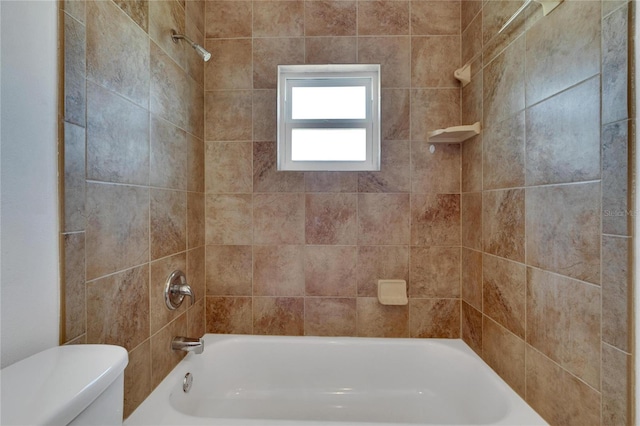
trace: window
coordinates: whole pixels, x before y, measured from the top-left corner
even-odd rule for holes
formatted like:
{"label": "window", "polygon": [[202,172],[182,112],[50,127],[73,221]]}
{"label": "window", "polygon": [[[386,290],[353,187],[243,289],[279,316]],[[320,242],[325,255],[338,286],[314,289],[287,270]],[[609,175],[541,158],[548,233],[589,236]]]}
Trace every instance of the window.
{"label": "window", "polygon": [[361,64],[357,65],[278,65],[278,170],[317,171],[351,171],[380,170],[380,104],[379,65]]}

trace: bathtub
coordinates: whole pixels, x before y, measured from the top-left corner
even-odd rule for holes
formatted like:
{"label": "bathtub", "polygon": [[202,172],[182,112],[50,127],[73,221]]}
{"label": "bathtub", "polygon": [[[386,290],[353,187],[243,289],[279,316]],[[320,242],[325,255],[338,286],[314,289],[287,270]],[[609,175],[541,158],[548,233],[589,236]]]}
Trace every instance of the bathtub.
{"label": "bathtub", "polygon": [[[209,334],[204,336],[205,350],[202,355],[188,354],[125,422],[125,426],[148,425],[312,426],[323,425],[341,426],[440,425],[545,425],[544,420],[531,408],[461,340],[443,339],[399,339],[251,336]],[[193,380],[188,392],[183,392],[183,381],[188,372]]]}

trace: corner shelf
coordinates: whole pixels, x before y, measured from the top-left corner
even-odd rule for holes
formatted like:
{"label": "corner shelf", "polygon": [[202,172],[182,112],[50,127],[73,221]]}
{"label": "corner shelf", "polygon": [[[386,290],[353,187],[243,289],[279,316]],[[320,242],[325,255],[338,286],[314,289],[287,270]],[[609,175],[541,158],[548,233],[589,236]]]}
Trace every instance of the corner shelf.
{"label": "corner shelf", "polygon": [[471,125],[466,125],[450,127],[445,129],[439,129],[428,133],[428,143],[459,143],[479,134],[480,134],[481,130],[480,122],[477,122]]}

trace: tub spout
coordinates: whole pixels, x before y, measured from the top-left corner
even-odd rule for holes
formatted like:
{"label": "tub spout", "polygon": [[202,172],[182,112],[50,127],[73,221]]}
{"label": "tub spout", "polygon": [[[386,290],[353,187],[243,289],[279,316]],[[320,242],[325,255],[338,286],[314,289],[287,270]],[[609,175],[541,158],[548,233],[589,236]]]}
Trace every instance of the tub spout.
{"label": "tub spout", "polygon": [[188,352],[193,352],[197,354],[201,354],[204,349],[204,340],[201,338],[190,338],[181,336],[177,336],[172,339],[171,346],[171,350],[180,350]]}

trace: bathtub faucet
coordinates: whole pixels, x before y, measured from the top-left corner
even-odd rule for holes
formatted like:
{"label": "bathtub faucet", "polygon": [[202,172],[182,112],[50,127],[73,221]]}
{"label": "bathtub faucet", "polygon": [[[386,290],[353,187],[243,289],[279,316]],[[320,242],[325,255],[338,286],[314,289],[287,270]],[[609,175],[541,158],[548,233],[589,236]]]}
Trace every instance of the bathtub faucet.
{"label": "bathtub faucet", "polygon": [[180,350],[188,352],[193,352],[197,354],[201,354],[204,349],[204,340],[201,338],[191,338],[180,336],[176,336],[172,339],[171,346],[171,350]]}

